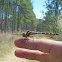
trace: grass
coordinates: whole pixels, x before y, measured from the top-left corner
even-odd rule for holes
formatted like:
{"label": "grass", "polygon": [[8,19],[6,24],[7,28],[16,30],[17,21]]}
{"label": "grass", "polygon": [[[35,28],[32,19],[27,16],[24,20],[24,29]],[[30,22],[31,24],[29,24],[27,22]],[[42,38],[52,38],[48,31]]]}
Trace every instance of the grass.
{"label": "grass", "polygon": [[23,36],[17,35],[13,35],[10,33],[0,33],[0,62],[38,62],[36,61],[30,60],[19,58],[14,55],[14,52],[17,48],[14,44],[15,39],[22,37]]}
{"label": "grass", "polygon": [[[37,61],[29,60],[16,57],[14,54],[14,52],[17,48],[14,44],[15,39],[19,38],[23,38],[22,37],[21,35],[13,35],[10,33],[0,33],[0,62],[39,62]],[[62,35],[60,36],[58,37],[62,37]],[[57,37],[57,39],[58,39],[58,38]],[[62,38],[61,39],[62,41]]]}

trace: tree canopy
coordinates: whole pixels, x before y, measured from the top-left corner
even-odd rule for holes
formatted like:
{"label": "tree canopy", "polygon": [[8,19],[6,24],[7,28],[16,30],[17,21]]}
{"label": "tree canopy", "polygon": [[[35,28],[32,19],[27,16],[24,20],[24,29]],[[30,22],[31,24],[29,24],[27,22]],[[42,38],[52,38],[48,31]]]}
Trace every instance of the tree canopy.
{"label": "tree canopy", "polygon": [[33,11],[33,8],[31,0],[26,0],[28,1],[24,0],[0,0],[0,30],[1,32],[5,31],[3,32],[9,31],[16,32],[14,31],[27,30],[33,30],[45,32],[54,32],[55,33],[60,31],[60,30],[57,23],[58,23],[59,19],[58,21],[58,17],[62,15],[62,0],[46,0],[45,6],[46,4],[46,9],[48,10],[45,14],[44,18],[42,19],[37,19]]}
{"label": "tree canopy", "polygon": [[6,32],[7,30],[11,30],[13,31],[17,30],[15,31],[24,30],[35,30],[36,26],[36,18],[34,13],[33,10],[32,4],[30,0],[25,1],[27,0],[0,0],[0,9],[1,7],[0,11],[1,15],[0,13],[0,23],[1,21],[0,26],[1,31],[5,31]]}

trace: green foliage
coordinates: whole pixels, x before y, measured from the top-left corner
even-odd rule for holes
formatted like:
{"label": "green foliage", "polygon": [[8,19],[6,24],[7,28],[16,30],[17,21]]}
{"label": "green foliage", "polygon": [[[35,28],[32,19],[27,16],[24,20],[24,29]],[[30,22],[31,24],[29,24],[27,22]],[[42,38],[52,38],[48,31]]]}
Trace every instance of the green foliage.
{"label": "green foliage", "polygon": [[13,31],[18,30],[16,31],[21,30],[35,30],[45,32],[54,32],[54,33],[58,32],[58,27],[57,23],[58,19],[57,21],[58,18],[58,15],[61,15],[62,3],[61,4],[62,0],[55,0],[57,1],[53,0],[46,0],[46,7],[48,10],[45,14],[45,15],[44,19],[41,19],[37,20],[33,11],[33,9],[31,1],[29,0],[25,1],[27,0],[0,0],[0,14],[1,12],[0,17],[1,18],[0,22],[2,21],[2,24],[0,23],[0,30],[1,28],[4,32],[5,29],[5,31],[9,29],[11,29]]}
{"label": "green foliage", "polygon": [[[60,2],[62,2],[61,0],[55,0],[57,1],[53,0],[47,0],[46,3],[46,8],[49,10],[44,14],[47,16],[44,17],[45,21],[43,21],[42,26],[43,28],[41,29],[48,32],[52,32],[56,33],[59,32],[58,23],[57,22],[58,20],[59,22],[58,17],[61,13],[61,11],[62,7],[61,9],[62,5]],[[45,30],[44,29],[45,27]]]}
{"label": "green foliage", "polygon": [[54,14],[54,16],[58,16],[61,12],[62,6],[62,2],[61,4],[62,0],[47,0],[46,2],[46,6],[48,10],[48,12],[52,11]]}
{"label": "green foliage", "polygon": [[[26,23],[27,25],[26,26],[28,26],[28,29],[30,29],[31,28],[32,29],[32,28],[35,29],[35,28],[33,28],[34,27],[36,26],[36,18],[35,18],[35,15],[34,15],[33,10],[32,10],[33,8],[32,8],[32,4],[31,4],[30,0],[28,0],[26,1],[26,0],[21,1],[21,4],[20,5],[21,5],[21,9],[22,11],[21,11],[24,17],[23,22],[24,21],[24,24]],[[29,25],[33,25],[33,27],[32,26],[31,27]],[[29,24],[28,23],[29,23]],[[31,24],[30,24],[31,23]]]}
{"label": "green foliage", "polygon": [[[24,30],[27,30],[28,29],[29,30],[30,29],[30,30],[35,30],[35,28],[36,28],[37,24],[36,23],[37,20],[36,20],[36,18],[33,11],[32,3],[30,2],[30,0],[28,0],[26,1],[26,0],[0,0],[0,5],[2,8],[1,8],[1,11],[2,11],[1,15],[4,14],[3,17],[1,16],[2,20],[4,19],[4,22],[3,23],[5,23],[4,25],[1,26],[4,26],[5,25],[5,27],[2,27],[2,29],[4,29],[6,31],[8,28],[12,29],[12,31],[15,31],[16,30],[18,31],[20,29],[20,30],[23,30],[24,29]],[[3,18],[3,17],[5,17]],[[8,23],[10,23],[8,24]],[[22,27],[22,26],[24,26]],[[27,27],[29,27],[27,28]],[[2,9],[3,8],[3,9]],[[12,21],[12,22],[11,21]],[[11,25],[11,26],[10,26]],[[20,28],[21,28],[21,29]],[[5,29],[6,29],[6,30]]]}

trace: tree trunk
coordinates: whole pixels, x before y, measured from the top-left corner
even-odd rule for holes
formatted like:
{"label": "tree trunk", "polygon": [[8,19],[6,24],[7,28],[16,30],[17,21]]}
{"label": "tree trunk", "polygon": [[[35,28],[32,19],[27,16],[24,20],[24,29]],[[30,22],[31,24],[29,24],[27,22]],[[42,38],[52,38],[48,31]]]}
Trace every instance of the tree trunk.
{"label": "tree trunk", "polygon": [[56,18],[58,15],[58,9],[59,5],[58,7],[59,3],[58,5],[58,0],[56,0],[55,5],[55,14]]}

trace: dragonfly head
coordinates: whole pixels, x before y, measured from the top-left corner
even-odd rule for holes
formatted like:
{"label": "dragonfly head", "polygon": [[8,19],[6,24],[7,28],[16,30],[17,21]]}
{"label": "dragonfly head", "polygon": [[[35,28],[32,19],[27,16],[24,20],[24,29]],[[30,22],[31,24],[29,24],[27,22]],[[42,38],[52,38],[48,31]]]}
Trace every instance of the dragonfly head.
{"label": "dragonfly head", "polygon": [[24,33],[21,35],[24,37],[26,37],[26,34]]}

